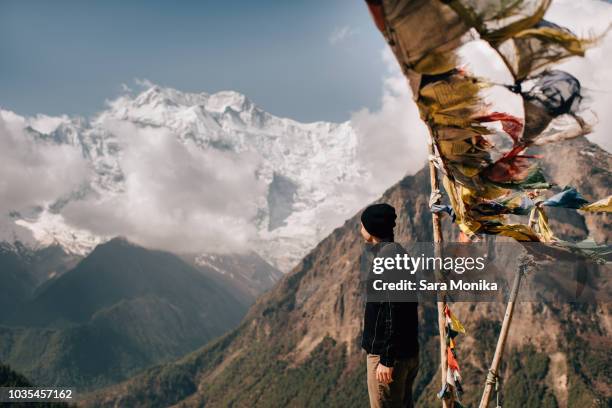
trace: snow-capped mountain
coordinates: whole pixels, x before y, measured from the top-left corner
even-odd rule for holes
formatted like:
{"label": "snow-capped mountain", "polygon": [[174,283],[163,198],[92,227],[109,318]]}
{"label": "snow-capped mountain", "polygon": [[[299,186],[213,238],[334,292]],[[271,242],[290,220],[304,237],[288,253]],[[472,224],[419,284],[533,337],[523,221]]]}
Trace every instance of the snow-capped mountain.
{"label": "snow-capped mountain", "polygon": [[[132,133],[149,131],[164,137],[171,137],[190,147],[193,156],[216,166],[212,154],[231,154],[236,160],[235,172],[253,168],[253,184],[262,185],[243,198],[257,210],[251,214],[238,208],[232,214],[244,213],[255,234],[247,238],[249,250],[253,250],[283,271],[288,270],[318,241],[365,203],[360,185],[370,174],[357,158],[358,138],[350,123],[333,123],[325,122],[303,123],[267,113],[242,94],[231,91],[213,93],[186,93],[173,89],[152,85],[139,94],[128,92],[107,104],[107,108],[92,118],[54,117],[41,116],[26,118],[5,110],[0,110],[0,118],[22,124],[26,134],[37,140],[73,146],[80,150],[91,171],[86,182],[51,203],[31,203],[30,208],[15,208],[11,214],[13,225],[30,231],[37,242],[46,245],[57,242],[70,252],[84,254],[113,235],[126,235],[125,231],[113,231],[111,224],[93,228],[91,223],[82,224],[66,217],[65,208],[83,201],[92,208],[113,198],[120,204],[130,189],[149,187],[130,179],[132,168],[126,165],[126,142]],[[224,201],[222,188],[212,187],[205,197],[218,195],[223,207],[242,200],[233,196]],[[127,234],[129,239],[146,244],[147,240],[137,236],[141,231],[146,234],[146,226],[137,225]],[[150,158],[149,151],[130,156],[131,161]],[[211,252],[206,240],[202,240],[200,251]],[[191,251],[198,240],[187,234]],[[219,172],[234,173],[233,168],[221,167]],[[200,218],[185,217],[186,222],[197,223]],[[169,148],[168,161],[176,159]],[[234,221],[229,219],[223,222],[230,226]],[[166,165],[163,156],[158,166]],[[207,222],[202,222],[201,229],[207,228]],[[182,209],[179,201],[176,212]],[[207,187],[205,179],[200,184]]]}

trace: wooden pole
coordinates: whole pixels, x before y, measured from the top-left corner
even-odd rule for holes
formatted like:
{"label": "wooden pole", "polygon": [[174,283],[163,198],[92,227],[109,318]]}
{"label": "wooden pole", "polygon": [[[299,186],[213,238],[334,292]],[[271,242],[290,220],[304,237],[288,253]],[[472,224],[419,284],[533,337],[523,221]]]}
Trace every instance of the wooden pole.
{"label": "wooden pole", "polygon": [[[522,276],[527,266],[524,257],[519,266],[517,274],[514,280],[501,329],[492,363],[487,376],[487,380],[479,406],[479,408],[487,408],[493,388],[497,381],[499,367],[503,353],[507,336],[513,315],[515,302],[517,297],[520,286]],[[528,227],[533,228],[536,223],[536,213],[534,209],[530,215]]]}
{"label": "wooden pole", "polygon": [[513,315],[516,300],[519,290],[522,277],[527,266],[526,261],[523,259],[519,267],[514,280],[503,321],[494,356],[490,367],[482,397],[478,408],[486,408],[489,403],[493,387],[497,382],[497,378],[500,364]]}
{"label": "wooden pole", "polygon": [[489,372],[482,397],[478,408],[486,408],[489,403],[493,387],[497,381],[497,376],[507,337],[507,336],[513,315],[515,302],[517,297],[523,272],[523,265],[521,265],[517,274],[514,280],[506,310],[492,363]]}
{"label": "wooden pole", "polygon": [[[446,323],[445,312],[446,301],[443,294],[442,299],[438,299],[437,305],[438,315],[439,336],[440,358],[441,383],[442,387],[446,381],[447,362],[445,330]],[[436,257],[441,256],[441,244],[443,240],[440,217],[439,213],[432,213],[433,238],[435,255]],[[437,176],[437,170],[432,159],[435,155],[435,149],[432,135],[430,134],[429,152],[430,156],[429,164],[430,176],[430,182],[432,194],[435,194],[439,189],[439,184]],[[450,407],[449,401],[442,398],[442,404],[443,408]],[[439,204],[439,199],[434,204]]]}

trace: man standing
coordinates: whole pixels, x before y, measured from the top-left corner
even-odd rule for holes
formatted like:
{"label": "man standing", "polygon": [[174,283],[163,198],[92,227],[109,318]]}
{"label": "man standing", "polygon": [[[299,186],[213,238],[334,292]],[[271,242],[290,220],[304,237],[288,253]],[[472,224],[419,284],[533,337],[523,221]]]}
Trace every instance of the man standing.
{"label": "man standing", "polygon": [[[371,408],[388,407],[413,407],[412,394],[412,386],[417,373],[419,364],[418,353],[418,314],[416,302],[392,302],[388,299],[371,299],[368,294],[365,310],[361,345],[367,353],[367,381],[370,404]],[[395,209],[387,204],[375,204],[366,208],[361,215],[361,234],[369,247],[370,259],[374,257],[394,257],[397,253],[406,253],[401,246],[394,242],[394,231],[396,216]],[[367,267],[369,276],[372,276],[372,266],[370,262]],[[371,279],[366,280],[371,285]]]}

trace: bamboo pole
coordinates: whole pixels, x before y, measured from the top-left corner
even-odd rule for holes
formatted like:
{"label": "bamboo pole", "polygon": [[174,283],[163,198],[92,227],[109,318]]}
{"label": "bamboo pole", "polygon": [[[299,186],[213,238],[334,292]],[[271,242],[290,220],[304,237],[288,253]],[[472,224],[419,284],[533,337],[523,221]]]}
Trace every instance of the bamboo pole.
{"label": "bamboo pole", "polygon": [[[446,302],[443,295],[437,303],[439,334],[440,360],[441,383],[442,387],[446,381],[447,364],[445,330],[446,322],[445,311]],[[437,257],[441,255],[441,244],[443,241],[440,216],[438,213],[432,213],[433,238],[435,255]],[[429,152],[430,156],[429,164],[430,176],[430,184],[432,193],[439,191],[439,184],[437,176],[437,170],[432,159],[435,155],[435,149],[432,135],[430,134]],[[443,399],[442,398],[442,404],[443,408],[450,408],[449,400]],[[439,199],[434,203],[439,205]]]}
{"label": "bamboo pole", "polygon": [[[487,408],[493,390],[493,386],[497,383],[497,379],[499,367],[503,353],[509,329],[512,319],[516,300],[520,286],[522,276],[527,265],[524,259],[519,266],[517,274],[514,280],[503,321],[494,356],[490,367],[482,397],[478,408]],[[529,227],[534,228],[536,221],[536,214],[533,210],[529,219]]]}
{"label": "bamboo pole", "polygon": [[506,310],[492,363],[489,372],[482,397],[478,408],[485,408],[488,406],[493,388],[497,381],[497,376],[507,337],[507,336],[513,315],[515,302],[517,297],[523,272],[522,269],[523,265],[521,265],[517,274],[514,280]]}

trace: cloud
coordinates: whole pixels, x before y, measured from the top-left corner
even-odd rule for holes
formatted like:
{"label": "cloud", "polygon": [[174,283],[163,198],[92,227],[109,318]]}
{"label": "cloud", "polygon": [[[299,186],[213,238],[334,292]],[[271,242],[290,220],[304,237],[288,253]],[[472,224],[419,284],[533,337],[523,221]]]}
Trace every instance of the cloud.
{"label": "cloud", "polygon": [[356,30],[347,25],[348,26],[337,27],[332,31],[328,38],[328,40],[331,45],[335,45],[340,43],[344,41],[350,37],[356,34]]}
{"label": "cloud", "polygon": [[69,122],[71,120],[65,115],[63,115],[58,117],[54,117],[42,114],[39,114],[34,117],[28,119],[28,123],[30,127],[37,131],[41,133],[47,134],[52,132],[58,128],[61,125]]}
{"label": "cloud", "polygon": [[370,186],[368,194],[374,193],[378,195],[407,174],[411,174],[422,168],[426,162],[428,141],[428,130],[420,118],[417,106],[412,99],[412,93],[391,52],[385,48],[382,54],[387,66],[388,71],[383,82],[383,89],[380,108],[374,111],[363,109],[352,114],[351,123],[358,137],[357,159],[373,174],[368,182]]}
{"label": "cloud", "polygon": [[245,250],[257,234],[253,221],[257,213],[257,200],[264,195],[265,187],[254,177],[260,158],[248,152],[238,154],[231,152],[212,149],[203,150],[189,140],[182,142],[167,130],[162,128],[138,127],[130,122],[107,122],[104,127],[117,137],[121,150],[119,164],[125,176],[124,191],[107,198],[92,197],[88,199],[71,202],[61,211],[67,222],[103,236],[123,235],[135,242],[149,247],[166,249],[178,252],[200,251],[203,247],[210,251],[227,252]]}
{"label": "cloud", "polygon": [[0,213],[5,215],[11,211],[23,211],[45,203],[49,204],[53,201],[74,191],[87,179],[89,172],[87,164],[82,157],[80,150],[72,146],[56,144],[52,141],[40,139],[36,140],[36,135],[25,130],[28,126],[43,128],[49,128],[57,125],[57,121],[44,116],[39,116],[30,123],[23,118],[9,111],[0,110],[0,173],[2,177],[0,181]]}
{"label": "cloud", "polygon": [[[588,138],[608,151],[612,151],[612,115],[612,71],[609,57],[612,53],[612,32],[608,32],[607,36],[596,46],[589,50],[584,58],[573,58],[557,66],[557,68],[567,71],[579,79],[583,87],[583,94],[587,97],[583,106],[589,108],[596,114],[598,121],[593,132]],[[612,22],[612,5],[600,1],[584,2],[577,2],[569,0],[558,0],[553,3],[546,16],[549,20],[566,27],[583,37],[595,36],[604,32]]]}
{"label": "cloud", "polygon": [[149,88],[157,85],[148,79],[144,78],[134,78],[134,83],[140,87],[145,88]]}
{"label": "cloud", "polygon": [[[488,43],[482,40],[476,40],[467,43],[461,47],[458,51],[461,63],[469,72],[478,77],[486,78],[494,83],[503,84],[509,84],[513,83],[512,75],[500,57]],[[504,87],[498,86],[482,89],[481,94],[485,102],[491,104],[491,110],[509,113],[518,117],[522,117],[523,113],[522,100],[519,95],[513,93]]]}

